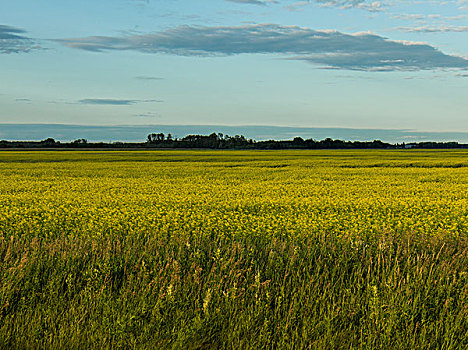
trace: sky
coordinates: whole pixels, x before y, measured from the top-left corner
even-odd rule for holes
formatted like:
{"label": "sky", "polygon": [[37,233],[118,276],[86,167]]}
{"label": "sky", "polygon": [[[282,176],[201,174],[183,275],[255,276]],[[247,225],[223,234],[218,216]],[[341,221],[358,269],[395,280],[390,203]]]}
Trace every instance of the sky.
{"label": "sky", "polygon": [[78,1],[38,0],[5,0],[0,3],[0,123],[68,124],[97,126],[128,125],[259,125],[318,128],[397,129],[431,132],[468,132],[468,0],[425,1],[415,0],[313,0],[307,1],[285,0],[82,0]]}

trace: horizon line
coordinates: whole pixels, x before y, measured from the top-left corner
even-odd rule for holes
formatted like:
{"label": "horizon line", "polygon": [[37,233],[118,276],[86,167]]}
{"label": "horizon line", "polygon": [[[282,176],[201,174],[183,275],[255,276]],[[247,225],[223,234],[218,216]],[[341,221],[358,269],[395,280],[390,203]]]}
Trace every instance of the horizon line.
{"label": "horizon line", "polygon": [[91,124],[47,123],[33,122],[29,123],[19,122],[15,123],[9,122],[0,122],[0,125],[8,125],[12,126],[19,125],[30,125],[53,126],[66,126],[89,127],[130,127],[134,128],[143,127],[173,127],[227,127],[231,128],[256,127],[284,128],[295,129],[333,129],[356,130],[366,130],[370,131],[374,130],[385,131],[399,131],[423,133],[447,133],[468,134],[468,130],[464,131],[446,130],[425,130],[413,128],[396,128],[374,127],[362,127],[340,126],[298,126],[282,125],[260,124],[180,124],[133,124],[103,124],[95,125]]}

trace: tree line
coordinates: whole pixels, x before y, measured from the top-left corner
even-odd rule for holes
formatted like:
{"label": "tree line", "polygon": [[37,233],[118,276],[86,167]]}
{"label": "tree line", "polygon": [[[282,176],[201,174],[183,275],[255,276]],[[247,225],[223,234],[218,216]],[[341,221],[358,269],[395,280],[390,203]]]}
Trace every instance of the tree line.
{"label": "tree line", "polygon": [[108,148],[113,149],[132,148],[161,149],[165,148],[220,149],[402,149],[413,148],[436,149],[447,149],[468,148],[468,144],[461,144],[457,142],[430,142],[408,143],[387,143],[379,140],[369,141],[346,141],[337,139],[327,138],[323,140],[307,139],[296,137],[291,140],[277,140],[257,141],[252,139],[248,139],[242,135],[231,136],[220,133],[212,133],[209,135],[188,135],[182,138],[173,137],[170,133],[166,135],[163,133],[152,133],[147,135],[146,141],[137,143],[125,142],[89,142],[85,139],[77,139],[71,142],[61,142],[51,138],[40,141],[0,141],[0,148],[86,148],[90,149],[95,148]]}

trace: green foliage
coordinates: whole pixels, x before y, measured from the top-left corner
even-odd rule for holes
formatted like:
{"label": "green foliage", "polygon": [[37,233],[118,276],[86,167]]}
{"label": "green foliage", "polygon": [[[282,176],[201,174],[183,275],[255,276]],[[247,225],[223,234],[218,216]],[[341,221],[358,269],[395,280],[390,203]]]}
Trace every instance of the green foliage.
{"label": "green foliage", "polygon": [[446,237],[436,237],[415,241],[409,236],[384,235],[362,240],[332,236],[316,236],[301,240],[242,237],[192,238],[145,236],[136,237],[123,236],[94,238],[64,236],[49,240],[27,237],[15,237],[1,240],[1,312],[0,335],[3,348],[58,347],[216,348],[403,348],[432,348],[459,349],[468,347],[468,273],[468,241]]}

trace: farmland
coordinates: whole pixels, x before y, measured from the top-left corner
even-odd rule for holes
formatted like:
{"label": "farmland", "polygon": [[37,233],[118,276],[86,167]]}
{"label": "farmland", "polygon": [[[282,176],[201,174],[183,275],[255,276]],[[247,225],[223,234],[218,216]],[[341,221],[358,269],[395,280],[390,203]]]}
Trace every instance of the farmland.
{"label": "farmland", "polygon": [[468,348],[468,151],[371,151],[172,151],[0,151],[0,348],[58,347],[213,348],[402,348],[438,348],[451,349]]}

